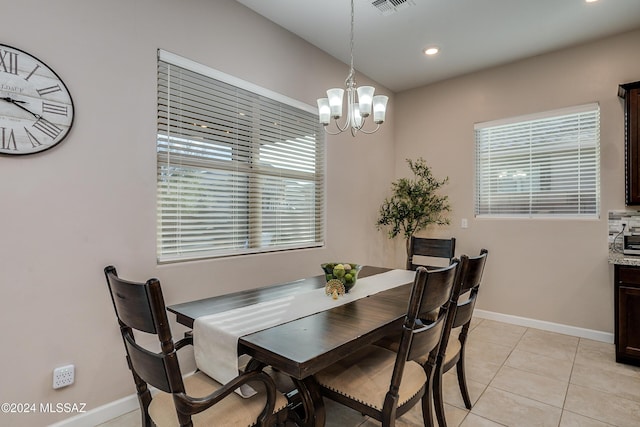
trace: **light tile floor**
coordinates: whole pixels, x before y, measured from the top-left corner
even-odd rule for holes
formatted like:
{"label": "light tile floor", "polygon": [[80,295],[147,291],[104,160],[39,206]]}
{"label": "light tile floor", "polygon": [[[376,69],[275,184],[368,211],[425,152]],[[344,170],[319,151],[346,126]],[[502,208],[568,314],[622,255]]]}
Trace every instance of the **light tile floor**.
{"label": "light tile floor", "polygon": [[[474,319],[467,347],[467,381],[474,407],[471,411],[465,409],[458,387],[454,368],[444,375],[445,411],[449,427],[515,426],[592,427],[609,426],[640,427],[640,368],[615,363],[614,345],[575,337],[483,319]],[[327,400],[327,427],[374,427],[380,423]],[[140,425],[139,411],[135,411],[101,425],[104,427],[132,427]],[[419,405],[398,420],[396,427],[416,427],[424,425]]]}

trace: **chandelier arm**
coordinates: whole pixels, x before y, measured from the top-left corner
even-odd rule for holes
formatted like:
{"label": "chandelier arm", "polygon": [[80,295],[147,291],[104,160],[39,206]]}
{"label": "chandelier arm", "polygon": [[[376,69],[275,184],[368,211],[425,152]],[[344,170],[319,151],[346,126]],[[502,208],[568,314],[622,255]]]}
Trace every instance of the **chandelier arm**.
{"label": "chandelier arm", "polygon": [[377,124],[375,129],[371,130],[368,131],[363,129],[362,127],[358,128],[358,131],[363,133],[366,134],[372,134],[376,132],[377,132],[380,127],[380,124]]}
{"label": "chandelier arm", "polygon": [[324,131],[326,134],[333,135],[338,135],[343,132],[343,131],[331,132],[326,128],[328,128],[328,124],[327,126],[324,126]]}
{"label": "chandelier arm", "polygon": [[325,125],[324,128],[325,132],[331,135],[337,135],[347,130],[350,126],[350,118],[351,117],[347,116],[346,120],[342,126],[339,123],[337,119],[334,119],[333,122],[337,130],[337,132],[333,133],[328,130],[328,125]]}

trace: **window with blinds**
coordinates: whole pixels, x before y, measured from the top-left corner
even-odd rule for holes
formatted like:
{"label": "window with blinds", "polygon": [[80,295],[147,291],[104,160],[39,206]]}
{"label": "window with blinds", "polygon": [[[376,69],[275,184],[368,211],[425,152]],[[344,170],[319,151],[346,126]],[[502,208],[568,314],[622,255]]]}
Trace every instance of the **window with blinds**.
{"label": "window with blinds", "polygon": [[159,262],[165,262],[322,246],[324,239],[324,216],[325,148],[323,131],[314,108],[165,51],[160,50],[158,62],[157,205],[157,254]]}
{"label": "window with blinds", "polygon": [[600,124],[598,104],[589,104],[533,115],[477,124],[475,128],[476,158],[476,177],[475,216],[570,217],[597,218],[599,214],[600,184]]}

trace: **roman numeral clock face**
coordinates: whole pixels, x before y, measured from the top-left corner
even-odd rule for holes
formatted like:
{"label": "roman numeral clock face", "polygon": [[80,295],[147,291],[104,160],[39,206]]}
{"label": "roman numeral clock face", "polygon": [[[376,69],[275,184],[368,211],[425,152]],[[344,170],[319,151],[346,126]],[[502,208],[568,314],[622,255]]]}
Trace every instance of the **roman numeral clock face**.
{"label": "roman numeral clock face", "polygon": [[73,123],[74,107],[69,91],[56,73],[40,60],[21,50],[0,44],[0,154],[9,155],[23,155],[37,153],[54,147],[67,136]]}

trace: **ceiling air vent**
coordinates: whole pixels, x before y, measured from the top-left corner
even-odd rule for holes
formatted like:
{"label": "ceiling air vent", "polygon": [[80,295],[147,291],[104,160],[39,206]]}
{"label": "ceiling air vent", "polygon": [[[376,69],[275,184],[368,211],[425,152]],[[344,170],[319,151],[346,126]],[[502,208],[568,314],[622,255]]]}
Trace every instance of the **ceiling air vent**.
{"label": "ceiling air vent", "polygon": [[394,13],[409,6],[415,5],[414,0],[374,0],[370,3],[375,7],[384,15],[389,15]]}

